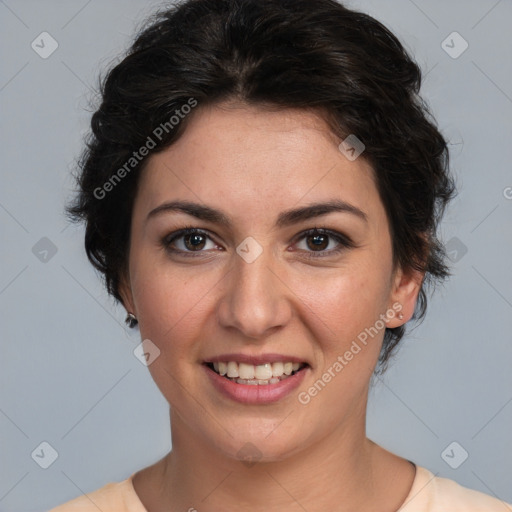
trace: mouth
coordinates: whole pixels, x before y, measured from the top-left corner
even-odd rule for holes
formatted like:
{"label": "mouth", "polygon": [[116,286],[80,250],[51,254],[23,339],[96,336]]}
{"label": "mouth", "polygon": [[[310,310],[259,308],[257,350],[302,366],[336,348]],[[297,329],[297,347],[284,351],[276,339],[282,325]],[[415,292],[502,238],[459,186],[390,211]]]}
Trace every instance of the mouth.
{"label": "mouth", "polygon": [[310,365],[303,363],[289,361],[283,362],[284,361],[269,362],[255,365],[243,362],[231,361],[216,361],[203,363],[211,370],[220,376],[236,384],[245,385],[264,386],[276,384],[293,376],[300,372]]}
{"label": "mouth", "polygon": [[302,383],[311,369],[310,365],[292,356],[286,356],[275,354],[269,354],[258,356],[250,356],[242,354],[227,354],[204,361],[202,365],[213,388],[226,398],[245,405],[258,405],[271,404],[289,397]]}

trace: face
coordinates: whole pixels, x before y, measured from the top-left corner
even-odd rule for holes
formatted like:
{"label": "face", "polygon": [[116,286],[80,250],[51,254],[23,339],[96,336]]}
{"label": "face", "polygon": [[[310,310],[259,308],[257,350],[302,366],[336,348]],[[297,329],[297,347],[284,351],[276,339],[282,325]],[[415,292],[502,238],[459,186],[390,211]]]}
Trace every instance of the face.
{"label": "face", "polygon": [[[421,280],[393,271],[390,232],[385,210],[379,196],[371,167],[361,156],[352,162],[338,149],[339,142],[321,118],[305,110],[269,111],[254,107],[227,104],[205,108],[198,107],[185,133],[175,144],[150,158],[142,174],[132,216],[129,274],[121,290],[126,307],[137,315],[141,336],[153,354],[159,354],[149,366],[152,377],[171,406],[173,440],[186,437],[231,457],[256,456],[268,460],[281,460],[335,434],[363,435],[368,387],[381,347],[385,326],[396,327],[411,317]],[[331,205],[307,210],[312,204]],[[401,321],[397,317],[399,309],[405,315]]]}

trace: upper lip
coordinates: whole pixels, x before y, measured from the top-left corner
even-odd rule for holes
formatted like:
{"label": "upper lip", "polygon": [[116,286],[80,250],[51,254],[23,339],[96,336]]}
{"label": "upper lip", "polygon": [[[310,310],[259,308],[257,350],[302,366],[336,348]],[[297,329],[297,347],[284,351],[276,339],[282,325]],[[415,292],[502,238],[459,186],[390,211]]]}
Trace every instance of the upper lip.
{"label": "upper lip", "polygon": [[305,363],[307,364],[305,360],[294,356],[285,355],[273,353],[255,355],[251,355],[239,353],[232,353],[228,354],[223,354],[205,359],[204,363],[224,362],[228,362],[232,361],[240,363],[250,364],[255,366],[267,363],[280,362],[286,362]]}

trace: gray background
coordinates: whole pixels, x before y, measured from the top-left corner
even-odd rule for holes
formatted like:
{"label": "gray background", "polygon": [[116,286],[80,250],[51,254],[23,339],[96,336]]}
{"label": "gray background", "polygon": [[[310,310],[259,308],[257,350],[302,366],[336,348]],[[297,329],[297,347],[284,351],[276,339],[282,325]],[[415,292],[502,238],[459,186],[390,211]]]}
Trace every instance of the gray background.
{"label": "gray background", "polygon": [[[127,46],[137,26],[161,2],[80,0],[0,0],[1,68],[0,74],[1,158],[0,225],[2,234],[0,284],[1,376],[0,423],[1,434],[0,511],[41,511],[114,481],[119,481],[163,456],[171,448],[167,405],[146,369],[132,354],[140,339],[123,325],[124,311],[113,304],[83,253],[83,228],[68,225],[62,211],[73,185],[70,174],[90,118],[89,105],[99,73]],[[413,53],[427,74],[422,91],[452,145],[452,164],[460,191],[443,221],[442,236],[451,249],[454,277],[431,299],[428,318],[404,342],[397,359],[372,392],[368,410],[368,436],[390,450],[458,483],[512,502],[512,342],[511,214],[512,210],[512,92],[511,37],[512,3],[508,0],[455,1],[361,0],[346,3],[376,17],[393,30]],[[60,46],[44,60],[30,46],[43,30],[49,32]],[[468,460],[453,470],[440,455],[455,440],[469,453]],[[455,30],[470,44],[458,58],[451,58],[440,44]],[[58,458],[45,470],[30,455],[45,440],[58,452]],[[462,48],[460,40],[448,41],[454,52]],[[460,459],[462,451],[456,446],[451,461]],[[47,237],[58,252],[41,252],[50,246]]]}

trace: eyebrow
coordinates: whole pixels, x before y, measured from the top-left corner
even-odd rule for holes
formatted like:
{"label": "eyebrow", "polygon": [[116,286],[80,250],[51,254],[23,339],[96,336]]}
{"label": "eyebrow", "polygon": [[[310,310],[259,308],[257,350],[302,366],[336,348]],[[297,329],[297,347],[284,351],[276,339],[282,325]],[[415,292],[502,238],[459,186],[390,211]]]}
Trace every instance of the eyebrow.
{"label": "eyebrow", "polygon": [[[336,212],[349,213],[368,223],[367,214],[355,206],[339,199],[319,203],[315,203],[294,209],[287,210],[280,213],[276,221],[275,226],[281,228],[289,226],[314,218]],[[228,216],[222,211],[214,208],[197,203],[177,200],[163,203],[149,212],[146,219],[146,223],[152,218],[163,213],[174,212],[181,212],[197,218],[201,220],[206,221],[224,226],[228,228],[232,228],[232,223]]]}

